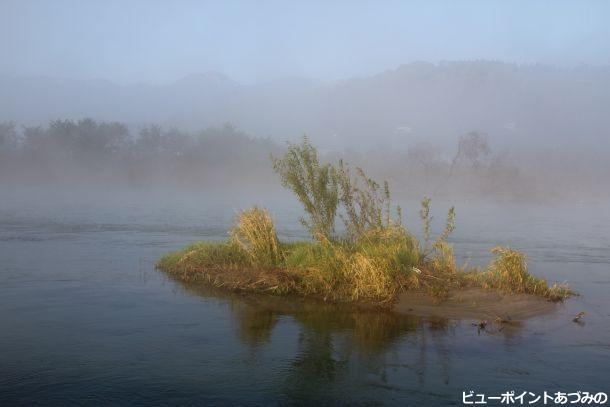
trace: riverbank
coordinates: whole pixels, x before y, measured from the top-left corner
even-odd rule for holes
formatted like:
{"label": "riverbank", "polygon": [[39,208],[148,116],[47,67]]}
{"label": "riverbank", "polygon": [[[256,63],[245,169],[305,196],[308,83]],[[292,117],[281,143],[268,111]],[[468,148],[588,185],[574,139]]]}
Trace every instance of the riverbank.
{"label": "riverbank", "polygon": [[452,319],[463,319],[493,322],[503,322],[520,321],[553,312],[558,307],[557,303],[532,294],[508,294],[492,290],[487,290],[479,288],[468,288],[449,293],[446,299],[439,303],[424,292],[416,292],[404,293],[399,296],[393,310],[398,313],[415,315],[423,317],[442,317]]}
{"label": "riverbank", "polygon": [[[441,302],[424,291],[412,291],[399,293],[389,307],[369,302],[343,303],[331,303],[321,298],[290,295],[268,295],[274,290],[231,289],[230,285],[215,285],[205,281],[190,280],[186,281],[175,274],[170,274],[169,277],[180,284],[186,291],[205,297],[211,296],[221,298],[237,298],[241,301],[261,307],[268,311],[292,314],[306,313],[313,309],[318,310],[323,309],[330,313],[335,312],[378,313],[409,317],[438,318],[442,320],[463,320],[492,325],[501,326],[509,325],[558,311],[563,304],[559,301],[551,301],[535,294],[518,294],[504,293],[494,290],[473,287],[450,291]],[[226,277],[227,282],[236,283],[231,274]]]}
{"label": "riverbank", "polygon": [[[505,248],[492,249],[496,256],[485,270],[457,268],[449,245],[439,254],[424,256],[406,237],[388,236],[385,240],[369,241],[361,244],[304,242],[292,243],[275,243],[273,256],[268,255],[259,260],[248,249],[231,240],[219,243],[201,242],[192,245],[183,250],[166,255],[157,264],[157,268],[184,283],[203,284],[232,291],[310,297],[338,303],[364,303],[386,308],[397,308],[404,310],[415,309],[417,314],[437,313],[450,315],[451,308],[458,309],[458,303],[467,304],[466,309],[475,312],[480,309],[486,309],[497,316],[514,314],[526,310],[535,303],[535,308],[546,308],[541,304],[561,301],[574,294],[567,286],[548,283],[528,273],[524,254]],[[522,304],[516,309],[512,307],[517,303]]]}

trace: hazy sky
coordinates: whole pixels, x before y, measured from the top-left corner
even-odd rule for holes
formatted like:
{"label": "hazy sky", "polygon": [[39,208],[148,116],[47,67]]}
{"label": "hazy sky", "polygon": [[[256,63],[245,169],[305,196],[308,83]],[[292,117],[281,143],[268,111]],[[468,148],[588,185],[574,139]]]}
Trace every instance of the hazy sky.
{"label": "hazy sky", "polygon": [[402,2],[380,1],[214,1],[54,1],[0,0],[0,74],[27,76],[43,75],[68,78],[103,78],[121,82],[167,82],[194,72],[219,71],[239,81],[251,82],[293,76],[326,80],[371,74],[414,61],[488,59],[522,63],[537,63],[570,66],[582,64],[599,65],[610,64],[610,1],[423,1]]}

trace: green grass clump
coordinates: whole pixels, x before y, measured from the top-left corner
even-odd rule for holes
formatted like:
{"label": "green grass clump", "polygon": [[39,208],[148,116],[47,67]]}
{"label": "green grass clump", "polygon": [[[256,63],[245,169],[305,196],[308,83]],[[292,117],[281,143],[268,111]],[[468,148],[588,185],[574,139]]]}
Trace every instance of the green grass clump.
{"label": "green grass clump", "polygon": [[[450,290],[473,286],[505,292],[534,294],[553,300],[561,300],[574,294],[566,285],[550,285],[528,272],[524,254],[505,248],[496,248],[491,251],[496,255],[486,271],[467,270],[456,265],[453,249],[447,240],[455,227],[455,212],[452,207],[448,212],[444,230],[431,242],[430,199],[424,198],[420,214],[423,224],[423,246],[402,224],[400,207],[396,207],[396,216],[392,215],[388,182],[380,184],[366,176],[362,169],[357,168],[355,178],[351,175],[349,166],[341,160],[338,166],[319,163],[316,149],[305,138],[301,145],[290,145],[284,158],[274,159],[274,168],[279,174],[283,184],[294,192],[309,218],[302,221],[313,239],[305,242],[283,243],[278,240],[273,220],[266,210],[255,207],[238,214],[227,241],[218,243],[198,243],[163,257],[156,266],[184,282],[201,282],[234,290],[313,296],[336,302],[364,301],[388,306],[403,291],[424,290],[439,301],[447,297]],[[344,236],[335,235],[335,218],[338,214],[344,222],[346,231]]]}
{"label": "green grass clump", "polygon": [[231,242],[214,243],[212,242],[199,242],[189,246],[183,250],[171,253],[161,258],[157,265],[158,268],[179,276],[184,280],[196,280],[198,276],[197,270],[220,270],[224,271],[235,270],[240,270],[244,267],[251,267],[251,260],[246,252]]}
{"label": "green grass clump", "polygon": [[430,252],[424,253],[416,239],[400,226],[373,231],[355,241],[315,241],[282,243],[277,240],[272,220],[267,211],[255,208],[239,214],[229,240],[219,243],[201,242],[165,256],[156,264],[159,268],[185,282],[202,282],[239,291],[253,291],[318,297],[332,302],[347,302],[362,301],[383,305],[390,305],[399,293],[411,290],[425,290],[438,302],[447,297],[450,290],[465,287],[477,287],[515,294],[522,293],[538,295],[553,301],[562,300],[574,294],[566,285],[548,286],[546,282],[530,274],[523,254],[507,248],[494,248],[493,252],[496,256],[485,271],[467,270],[456,265],[452,246],[443,241],[435,241]]}
{"label": "green grass clump", "polygon": [[489,265],[486,272],[481,273],[476,276],[482,287],[494,289],[508,293],[522,293],[538,295],[553,301],[557,301],[565,299],[574,294],[565,284],[560,285],[556,284],[549,286],[545,280],[536,277],[529,273],[527,269],[526,258],[524,254],[512,249],[501,247],[495,247],[490,251],[496,256]]}
{"label": "green grass clump", "polygon": [[[219,287],[228,287],[238,291],[260,290],[277,293],[292,293],[308,296],[314,296],[335,302],[356,301],[365,301],[383,304],[390,303],[401,289],[417,280],[413,268],[419,261],[419,253],[416,240],[405,233],[403,228],[388,229],[378,234],[371,234],[357,242],[345,241],[340,242],[314,241],[291,243],[279,243],[267,212],[257,208],[241,213],[237,218],[229,240],[219,243],[198,243],[178,252],[167,255],[158,262],[157,267],[186,282],[204,281]],[[253,218],[268,226],[264,228],[252,227]]]}

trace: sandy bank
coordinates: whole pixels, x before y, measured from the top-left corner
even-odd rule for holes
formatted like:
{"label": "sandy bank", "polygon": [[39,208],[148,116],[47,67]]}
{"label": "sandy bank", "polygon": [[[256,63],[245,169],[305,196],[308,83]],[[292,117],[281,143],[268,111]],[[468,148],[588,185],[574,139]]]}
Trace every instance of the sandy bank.
{"label": "sandy bank", "polygon": [[538,296],[527,294],[504,294],[496,291],[477,288],[472,288],[452,292],[446,300],[438,304],[434,303],[433,298],[422,292],[409,292],[400,294],[397,302],[394,307],[396,313],[415,315],[425,317],[433,316],[456,319],[469,319],[493,321],[499,317],[503,320],[522,320],[554,311],[559,305]]}

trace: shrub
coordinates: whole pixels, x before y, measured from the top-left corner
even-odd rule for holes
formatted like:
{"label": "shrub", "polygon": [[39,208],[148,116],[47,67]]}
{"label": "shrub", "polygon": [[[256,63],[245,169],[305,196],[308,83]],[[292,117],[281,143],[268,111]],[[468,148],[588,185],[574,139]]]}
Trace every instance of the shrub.
{"label": "shrub", "polygon": [[[420,217],[423,223],[423,239],[424,237],[423,257],[427,257],[431,251],[438,255],[445,256],[449,255],[448,251],[451,247],[447,248],[446,241],[455,228],[455,208],[451,207],[448,212],[444,229],[433,244],[430,247],[430,233],[431,223],[433,218],[430,213],[431,206],[430,208],[431,198],[425,197],[421,202]],[[453,254],[451,250],[451,258]]]}
{"label": "shrub", "polygon": [[[448,212],[444,228],[434,242],[430,243],[431,216],[429,197],[422,200],[420,214],[423,223],[424,245],[422,250],[417,239],[406,230],[401,221],[400,207],[397,207],[397,220],[392,219],[389,187],[387,182],[380,184],[371,179],[358,167],[356,177],[351,176],[349,166],[340,160],[338,167],[319,163],[316,150],[305,137],[300,145],[290,145],[285,157],[274,159],[274,168],[280,175],[283,184],[295,193],[310,218],[301,220],[315,238],[314,242],[279,243],[272,219],[267,211],[256,207],[239,213],[230,232],[230,240],[220,243],[200,243],[161,259],[157,266],[183,281],[199,281],[234,290],[287,294],[312,295],[333,301],[363,301],[386,305],[391,304],[400,292],[412,289],[425,289],[437,302],[446,297],[451,289],[470,286],[496,289],[503,292],[536,294],[552,300],[561,300],[573,294],[566,285],[547,286],[547,282],[528,273],[525,255],[511,249],[498,247],[491,250],[496,256],[485,272],[457,268],[452,246],[446,241],[455,228],[455,211],[453,206]],[[348,233],[341,238],[334,235],[334,220],[339,208]]]}
{"label": "shrub", "polygon": [[396,221],[392,220],[390,210],[391,203],[389,186],[387,182],[380,184],[368,177],[361,168],[356,167],[356,176],[352,176],[349,166],[342,159],[337,166],[330,164],[320,164],[316,149],[309,142],[305,136],[300,145],[290,145],[286,154],[281,158],[273,158],[274,170],[280,175],[283,185],[293,191],[308,215],[309,220],[301,219],[301,223],[307,228],[315,239],[334,241],[335,218],[340,208],[340,215],[346,226],[347,240],[356,241],[370,230],[387,228],[394,224],[400,224],[400,208],[397,208],[398,216]]}
{"label": "shrub", "polygon": [[390,193],[388,183],[384,181],[383,188],[375,181],[367,176],[361,168],[356,168],[357,177],[352,177],[349,166],[341,160],[336,171],[337,175],[340,192],[340,200],[345,212],[342,216],[349,239],[356,240],[371,230],[380,230],[389,227],[391,222],[390,205]]}
{"label": "shrub", "polygon": [[310,232],[313,237],[319,240],[323,239],[332,240],[334,231],[334,226],[338,203],[338,188],[335,168],[329,164],[320,164],[317,151],[310,143],[307,137],[304,137],[300,145],[290,144],[287,153],[281,158],[273,158],[273,168],[280,176],[282,185],[292,190],[308,215],[310,219],[300,218],[301,222]]}

